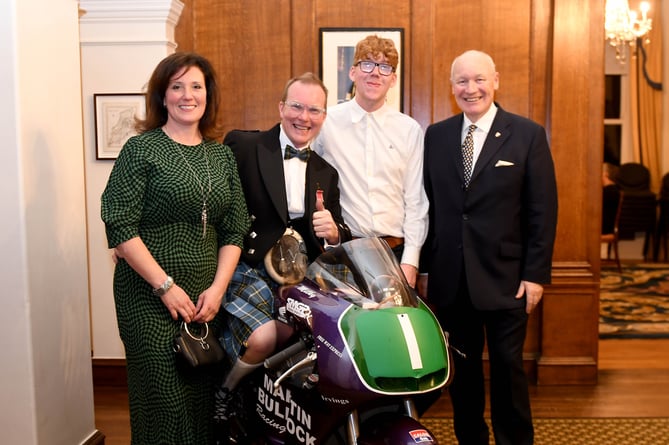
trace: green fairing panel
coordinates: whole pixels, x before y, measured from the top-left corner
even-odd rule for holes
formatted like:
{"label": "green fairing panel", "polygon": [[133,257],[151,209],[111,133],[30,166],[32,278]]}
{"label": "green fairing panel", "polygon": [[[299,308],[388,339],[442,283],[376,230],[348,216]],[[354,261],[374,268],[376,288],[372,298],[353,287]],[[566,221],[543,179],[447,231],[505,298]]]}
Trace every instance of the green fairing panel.
{"label": "green fairing panel", "polygon": [[371,390],[384,393],[405,394],[425,392],[443,386],[447,381],[450,373],[447,347],[443,332],[430,310],[422,304],[418,308],[404,307],[387,308],[378,310],[367,310],[356,308],[348,311],[341,321],[342,329],[351,351],[358,374]]}

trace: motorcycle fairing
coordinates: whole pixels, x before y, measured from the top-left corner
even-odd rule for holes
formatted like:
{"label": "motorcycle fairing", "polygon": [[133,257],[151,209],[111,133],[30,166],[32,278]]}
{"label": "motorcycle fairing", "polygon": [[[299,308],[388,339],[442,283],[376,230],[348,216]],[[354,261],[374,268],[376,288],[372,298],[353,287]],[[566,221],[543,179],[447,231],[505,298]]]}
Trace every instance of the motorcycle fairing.
{"label": "motorcycle fairing", "polygon": [[355,370],[359,378],[370,391],[387,395],[416,394],[431,391],[442,387],[449,381],[450,373],[447,344],[443,332],[431,311],[421,301],[418,307],[396,307],[377,310],[367,310],[353,305],[339,318],[340,329],[353,362]]}
{"label": "motorcycle fairing", "polygon": [[430,431],[418,421],[408,416],[395,413],[386,412],[373,417],[363,424],[361,433],[357,441],[357,445],[436,445],[438,442],[434,434]]}

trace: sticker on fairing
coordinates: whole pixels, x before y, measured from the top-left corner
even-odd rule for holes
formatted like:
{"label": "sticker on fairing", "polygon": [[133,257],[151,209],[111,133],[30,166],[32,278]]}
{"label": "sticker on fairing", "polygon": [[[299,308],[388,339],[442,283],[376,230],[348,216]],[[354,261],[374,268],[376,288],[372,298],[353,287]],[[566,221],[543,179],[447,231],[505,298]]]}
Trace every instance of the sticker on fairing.
{"label": "sticker on fairing", "polygon": [[432,442],[433,442],[433,438],[432,437],[428,432],[428,431],[424,429],[421,429],[417,430],[413,430],[409,432],[411,436],[415,443]]}

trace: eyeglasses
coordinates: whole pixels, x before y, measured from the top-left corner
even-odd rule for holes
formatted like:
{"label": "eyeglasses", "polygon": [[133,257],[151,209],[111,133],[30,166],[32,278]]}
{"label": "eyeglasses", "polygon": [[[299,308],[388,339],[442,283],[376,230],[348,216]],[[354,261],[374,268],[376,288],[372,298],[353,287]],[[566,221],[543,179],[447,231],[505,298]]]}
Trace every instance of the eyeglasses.
{"label": "eyeglasses", "polygon": [[295,116],[303,115],[301,114],[306,110],[310,117],[315,118],[320,117],[326,113],[326,109],[313,105],[307,105],[294,101],[285,101],[284,104],[290,112],[292,114]]}
{"label": "eyeglasses", "polygon": [[375,67],[378,67],[378,70],[381,75],[388,76],[394,72],[394,68],[391,65],[383,63],[378,63],[371,61],[360,61],[355,65],[359,66],[360,70],[365,73],[371,73]]}

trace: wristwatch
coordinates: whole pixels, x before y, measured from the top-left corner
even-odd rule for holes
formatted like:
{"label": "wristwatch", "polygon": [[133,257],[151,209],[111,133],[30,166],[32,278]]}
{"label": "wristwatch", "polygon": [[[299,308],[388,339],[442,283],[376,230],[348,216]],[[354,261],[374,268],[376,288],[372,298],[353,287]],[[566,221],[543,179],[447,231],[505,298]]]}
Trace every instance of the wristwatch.
{"label": "wristwatch", "polygon": [[167,277],[165,281],[160,287],[153,289],[153,294],[158,297],[161,297],[167,293],[171,288],[174,284],[174,281],[172,277],[168,276]]}

